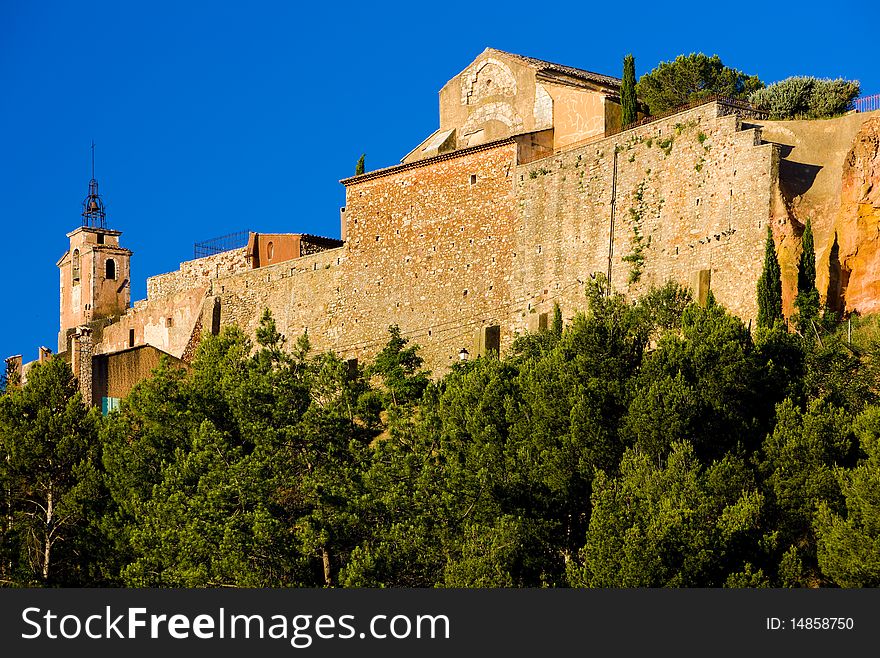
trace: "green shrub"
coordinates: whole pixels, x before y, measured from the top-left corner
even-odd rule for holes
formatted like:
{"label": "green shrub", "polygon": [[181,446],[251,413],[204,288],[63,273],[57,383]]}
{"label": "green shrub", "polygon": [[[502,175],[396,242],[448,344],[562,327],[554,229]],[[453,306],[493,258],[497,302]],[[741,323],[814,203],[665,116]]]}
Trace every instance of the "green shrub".
{"label": "green shrub", "polygon": [[755,105],[769,112],[771,119],[827,118],[845,113],[853,100],[858,96],[860,89],[858,81],[839,79],[834,80],[800,76],[795,76],[772,84],[766,88],[757,90],[750,95],[750,101]]}

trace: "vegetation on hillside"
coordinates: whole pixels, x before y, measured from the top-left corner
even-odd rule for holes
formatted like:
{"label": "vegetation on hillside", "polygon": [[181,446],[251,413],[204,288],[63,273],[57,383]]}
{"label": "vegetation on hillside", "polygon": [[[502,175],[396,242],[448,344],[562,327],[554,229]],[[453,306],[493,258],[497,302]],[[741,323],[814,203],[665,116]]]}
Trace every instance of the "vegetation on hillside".
{"label": "vegetation on hillside", "polygon": [[880,480],[877,333],[872,322],[857,326],[853,344],[831,333],[813,341],[776,324],[752,332],[710,297],[705,307],[692,303],[688,292],[670,283],[632,304],[594,284],[588,290],[588,310],[564,326],[558,311],[550,330],[519,338],[508,355],[457,363],[443,379],[430,381],[415,347],[393,326],[389,342],[372,364],[351,365],[332,354],[314,354],[304,336],[287,350],[270,314],[264,314],[255,345],[236,327],[204,338],[188,374],[165,363],[106,418],[84,407],[67,365],[59,359],[34,367],[24,387],[12,386],[0,398],[0,580],[6,585],[206,587],[219,586],[412,586],[423,587],[568,586],[863,586],[880,584],[880,503],[874,493]]}

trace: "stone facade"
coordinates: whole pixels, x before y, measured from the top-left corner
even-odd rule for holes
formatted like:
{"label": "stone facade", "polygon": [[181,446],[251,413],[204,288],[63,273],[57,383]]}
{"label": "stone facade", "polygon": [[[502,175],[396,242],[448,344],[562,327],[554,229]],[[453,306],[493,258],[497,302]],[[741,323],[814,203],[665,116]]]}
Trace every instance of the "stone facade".
{"label": "stone facade", "polygon": [[[420,345],[427,367],[440,376],[465,348],[473,356],[508,348],[517,335],[546,328],[556,303],[567,320],[586,307],[585,289],[592,276],[609,275],[613,290],[634,298],[670,279],[692,288],[698,300],[705,300],[710,289],[718,300],[748,323],[756,317],[755,285],[761,271],[767,226],[771,225],[782,264],[785,308],[791,313],[800,235],[807,215],[815,220],[821,284],[849,310],[873,310],[878,303],[875,238],[880,220],[875,182],[880,174],[880,123],[849,116],[825,122],[767,122],[750,106],[714,100],[621,132],[612,78],[489,49],[441,91],[441,129],[397,166],[345,179],[346,205],[340,214],[345,242],[296,234],[252,234],[249,246],[182,263],[178,271],[149,278],[147,299],[117,313],[84,323],[94,332],[76,343],[78,365],[88,349],[102,359],[145,344],[189,362],[202,336],[234,323],[253,336],[263,310],[268,307],[289,344],[306,331],[315,350],[332,350],[347,359],[371,359],[387,341],[389,325],[397,324],[405,337]],[[145,372],[135,350],[121,360],[129,383]],[[834,264],[833,238],[838,247],[838,277],[821,274],[822,264]],[[70,318],[62,282],[62,334]],[[101,389],[122,395],[112,381],[102,381]],[[61,259],[62,279],[70,274],[68,261]]]}
{"label": "stone facade", "polygon": [[249,268],[247,257],[247,247],[242,247],[182,263],[177,271],[154,276],[147,279],[147,300],[153,300],[170,297],[194,288],[207,286],[211,280],[223,276],[245,271]]}
{"label": "stone facade", "polygon": [[595,136],[604,136],[610,128],[619,126],[620,109],[619,96],[620,81],[615,78],[489,48],[461,73],[446,84],[440,92],[440,128],[402,159],[407,163],[521,134],[552,130],[553,147],[557,150]]}

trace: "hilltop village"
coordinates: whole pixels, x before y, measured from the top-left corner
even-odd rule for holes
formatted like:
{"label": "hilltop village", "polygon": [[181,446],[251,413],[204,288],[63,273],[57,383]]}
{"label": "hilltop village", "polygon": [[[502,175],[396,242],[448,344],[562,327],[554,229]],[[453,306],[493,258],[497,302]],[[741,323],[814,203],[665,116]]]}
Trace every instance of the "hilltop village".
{"label": "hilltop village", "polygon": [[[108,411],[163,358],[187,364],[203,334],[234,323],[253,335],[264,309],[270,309],[282,333],[293,338],[307,331],[314,350],[333,350],[345,359],[369,359],[386,343],[389,325],[398,324],[403,336],[420,345],[426,366],[440,375],[464,353],[475,357],[491,351],[504,352],[518,335],[545,329],[557,303],[567,319],[586,307],[585,288],[591,277],[607,276],[613,290],[635,297],[670,279],[691,287],[696,298],[704,301],[710,289],[719,302],[748,322],[756,317],[755,283],[760,276],[768,225],[772,228],[782,269],[784,306],[790,314],[795,292],[801,232],[808,217],[815,232],[819,291],[829,307],[842,312],[870,313],[880,307],[877,243],[880,115],[859,112],[824,121],[769,121],[765,113],[741,101],[717,98],[621,127],[620,79],[488,48],[440,90],[439,126],[396,165],[346,178],[339,239],[301,234],[250,233],[247,244],[182,263],[179,270],[147,279],[147,299],[130,303],[130,252],[119,230],[108,227],[96,180],[91,182],[81,225],[68,234],[70,247],[60,259],[60,327],[57,350],[70,362],[87,401]],[[27,372],[19,356],[8,359],[11,369]]]}

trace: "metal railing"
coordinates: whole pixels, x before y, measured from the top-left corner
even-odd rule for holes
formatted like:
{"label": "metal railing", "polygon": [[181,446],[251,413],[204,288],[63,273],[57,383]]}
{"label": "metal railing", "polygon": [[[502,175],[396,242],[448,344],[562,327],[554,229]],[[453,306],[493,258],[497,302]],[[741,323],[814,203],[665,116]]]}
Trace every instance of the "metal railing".
{"label": "metal railing", "polygon": [[249,231],[239,231],[234,233],[229,234],[208,240],[194,243],[194,258],[200,258],[247,246],[250,233]]}
{"label": "metal railing", "polygon": [[691,102],[654,115],[647,116],[637,121],[626,125],[621,128],[620,132],[651,123],[713,102],[717,102],[729,106],[749,111],[757,114],[768,115],[766,111],[759,108],[746,101],[736,98],[719,95],[714,95],[699,99]]}
{"label": "metal railing", "polygon": [[864,96],[853,101],[853,109],[860,113],[880,110],[880,94],[873,94],[875,95]]}

